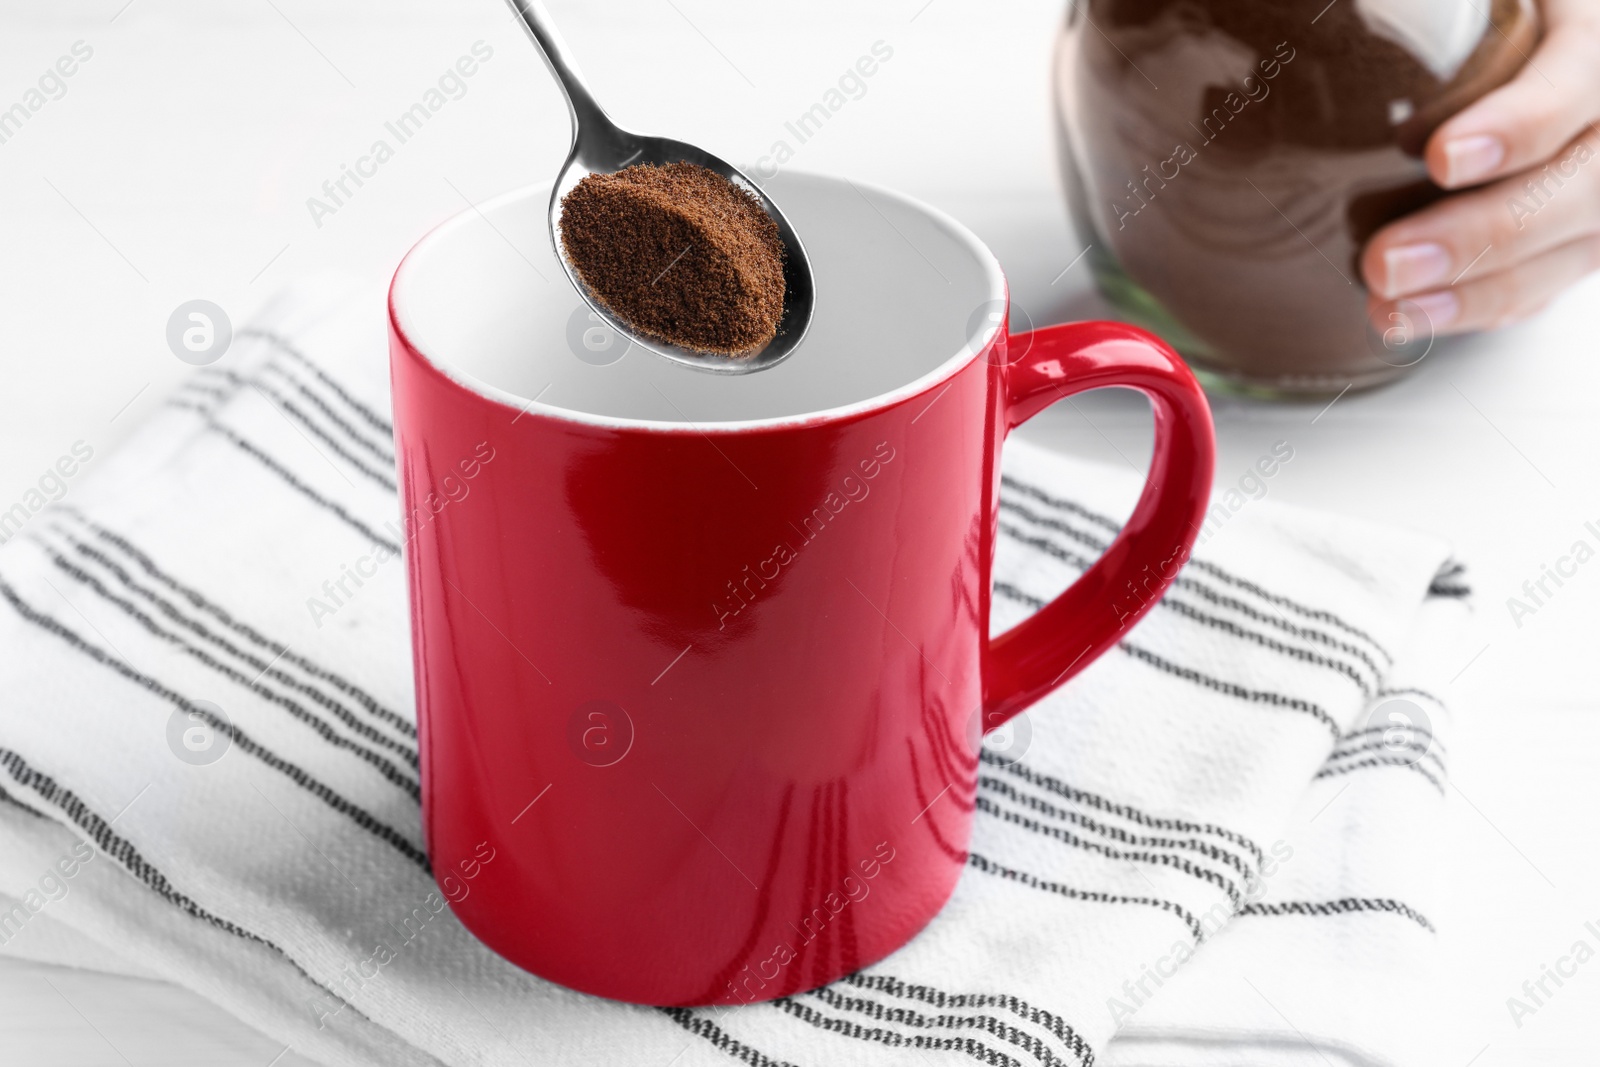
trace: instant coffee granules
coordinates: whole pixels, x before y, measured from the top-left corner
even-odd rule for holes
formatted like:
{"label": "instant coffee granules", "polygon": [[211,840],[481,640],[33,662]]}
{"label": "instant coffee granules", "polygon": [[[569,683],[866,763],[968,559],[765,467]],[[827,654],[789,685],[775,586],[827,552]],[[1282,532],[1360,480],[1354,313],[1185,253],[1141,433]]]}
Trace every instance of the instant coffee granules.
{"label": "instant coffee granules", "polygon": [[637,333],[699,352],[736,357],[754,354],[775,336],[784,305],[783,247],[777,227],[754,196],[718,173],[695,164],[675,163],[663,165],[636,165],[611,174],[585,176],[563,199],[560,226],[562,247],[581,279],[608,309]]}

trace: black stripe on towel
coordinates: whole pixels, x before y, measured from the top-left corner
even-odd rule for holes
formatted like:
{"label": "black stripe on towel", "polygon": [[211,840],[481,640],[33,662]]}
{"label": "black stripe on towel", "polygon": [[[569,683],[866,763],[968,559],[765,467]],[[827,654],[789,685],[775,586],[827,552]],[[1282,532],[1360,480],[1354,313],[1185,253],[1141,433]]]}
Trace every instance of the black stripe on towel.
{"label": "black stripe on towel", "polygon": [[999,1039],[1027,1053],[1042,1067],[1072,1067],[1079,1062],[1076,1057],[1066,1060],[1057,1055],[1046,1041],[991,1014],[983,1012],[958,1014],[946,1013],[930,1015],[915,1009],[888,1005],[874,999],[850,995],[840,988],[841,983],[810,991],[807,995],[821,1001],[837,1011],[854,1013],[877,1022],[922,1029],[977,1030]]}
{"label": "black stripe on towel", "polygon": [[[1381,677],[1384,671],[1367,651],[1314,626],[1296,625],[1274,607],[1267,612],[1260,611],[1241,600],[1212,588],[1210,584],[1197,578],[1186,567],[1173,579],[1173,589],[1196,595],[1218,607],[1241,614],[1254,621],[1301,640],[1315,643],[1349,656],[1370,671],[1374,678]],[[1034,524],[1056,532],[1091,548],[1098,553],[1103,552],[1109,543],[1089,536],[1061,522],[1039,514],[1016,502],[1002,499],[999,507],[1004,511],[1015,512]],[[1085,570],[1095,561],[1059,545],[1049,544],[1045,551],[1080,570]],[[1013,532],[1016,528],[1002,525],[1002,532]],[[1170,594],[1159,603],[1172,601]]]}
{"label": "black stripe on towel", "polygon": [[911,983],[886,975],[867,975],[858,972],[844,977],[841,981],[862,988],[875,990],[902,999],[925,1003],[937,1008],[972,1008],[995,1007],[1002,1008],[1033,1024],[1049,1030],[1078,1059],[1083,1067],[1093,1067],[1094,1055],[1086,1041],[1060,1017],[1009,994],[951,993],[926,985]]}
{"label": "black stripe on towel", "polygon": [[[121,584],[158,610],[167,619],[247,664],[255,671],[255,684],[270,678],[294,693],[305,697],[331,713],[350,730],[380,746],[399,755],[414,769],[419,766],[415,745],[408,739],[397,740],[374,727],[341,702],[289,674],[276,665],[282,661],[282,652],[274,652],[271,659],[240,648],[198,620],[192,618],[170,601],[135,581],[126,569],[93,547],[62,531],[64,537],[77,553],[93,561],[116,578]],[[195,646],[186,639],[179,639],[187,649]]]}
{"label": "black stripe on towel", "polygon": [[1265,864],[1263,850],[1250,838],[1233,830],[1208,823],[1198,823],[1179,818],[1155,816],[1126,803],[1113,801],[1100,795],[1072,786],[1061,780],[1034,770],[1021,762],[1009,762],[985,749],[980,751],[980,757],[985,764],[1071,801],[1152,829],[1208,835],[1225,840],[1246,850],[1254,857],[1258,868]]}
{"label": "black stripe on towel", "polygon": [[[1340,740],[1333,754],[1338,755],[1343,749],[1352,751],[1362,743],[1360,739],[1384,735],[1392,726],[1378,725],[1345,734]],[[1420,740],[1412,744],[1419,744],[1430,751],[1436,751],[1441,756],[1448,755],[1446,747],[1426,729],[1414,726],[1404,728],[1410,732],[1416,734]]]}
{"label": "black stripe on towel", "polygon": [[1386,687],[1379,690],[1376,696],[1382,698],[1401,696],[1416,696],[1421,697],[1441,707],[1446,707],[1445,702],[1430,691],[1411,686],[1393,687],[1395,688]]}
{"label": "black stripe on towel", "polygon": [[[1331,658],[1311,650],[1286,644],[1258,631],[1244,627],[1233,621],[1204,612],[1173,596],[1170,591],[1157,602],[1158,606],[1174,611],[1196,623],[1251,643],[1297,661],[1335,671],[1351,680],[1364,696],[1370,697],[1376,688],[1378,673],[1374,663],[1374,678],[1370,681],[1345,661]],[[1075,565],[1084,563],[1082,559],[1064,551],[1047,538],[1035,538],[1016,527],[1001,522],[1000,531],[1018,542]]]}
{"label": "black stripe on towel", "polygon": [[1414,762],[1431,761],[1441,774],[1448,773],[1443,760],[1425,738],[1414,739],[1398,745],[1383,737],[1375,737],[1362,741],[1348,734],[1328,758],[1327,763],[1372,753],[1384,753],[1410,759]]}
{"label": "black stripe on towel", "polygon": [[1272,691],[1256,690],[1206,675],[1194,669],[1175,664],[1128,642],[1122,642],[1117,647],[1128,654],[1160,670],[1220,693],[1253,703],[1262,703],[1298,711],[1310,716],[1325,726],[1336,741],[1340,736],[1339,724],[1321,706],[1300,698],[1285,696]]}
{"label": "black stripe on towel", "polygon": [[239,336],[261,338],[311,371],[322,384],[326,386],[365,421],[387,439],[393,439],[394,431],[392,424],[355,397],[318,364],[305,355],[288,340],[274,331],[253,327],[240,331]]}
{"label": "black stripe on towel", "polygon": [[180,393],[198,394],[206,398],[200,403],[213,403],[226,400],[236,391],[229,386],[207,379],[192,377],[181,383],[178,389]]}
{"label": "black stripe on towel", "polygon": [[704,1039],[715,1048],[731,1057],[752,1067],[796,1067],[787,1061],[776,1060],[731,1037],[710,1019],[698,1014],[692,1009],[683,1007],[664,1007],[657,1009],[687,1031]]}
{"label": "black stripe on towel", "polygon": [[292,401],[286,398],[270,385],[253,380],[251,386],[272,406],[276,406],[286,415],[309,431],[349,465],[363,475],[391,493],[398,492],[393,478],[369,465],[367,461],[357,457],[321,426],[312,420]]}
{"label": "black stripe on towel", "polygon": [[881,1027],[866,1027],[847,1019],[829,1016],[791,998],[781,998],[772,1002],[773,1006],[821,1030],[854,1039],[873,1042],[889,1047],[939,1051],[957,1051],[992,1067],[1021,1067],[1020,1061],[970,1037],[944,1037],[922,1034],[908,1035]]}
{"label": "black stripe on towel", "polygon": [[397,555],[401,546],[377,533],[360,520],[351,515],[342,505],[323,496],[300,480],[281,463],[255,445],[215,419],[207,413],[207,427],[218,433],[242,451],[256,460],[313,503],[327,510],[375,544],[381,545]]}
{"label": "black stripe on towel", "polygon": [[358,445],[387,468],[393,468],[395,458],[391,447],[392,439],[385,436],[383,444],[376,443],[334,410],[331,404],[307,384],[275,360],[264,365],[263,373],[273,373],[288,384],[352,442]]}
{"label": "black stripe on towel", "polygon": [[[1353,636],[1365,641],[1389,663],[1393,664],[1393,658],[1381,643],[1363,630],[1347,622],[1331,611],[1311,607],[1279,594],[1275,594],[1248,580],[1235,575],[1208,561],[1191,558],[1185,566],[1195,568],[1271,603],[1288,608],[1303,616],[1336,626]],[[1013,488],[1059,510],[1077,515],[1113,533],[1121,533],[1122,526],[1114,520],[1094,512],[1074,502],[1052,496],[1042,489],[1005,474],[1001,485]]]}
{"label": "black stripe on towel", "polygon": [[[1001,1039],[1031,1055],[1032,1059],[1044,1067],[1070,1067],[1070,1062],[1061,1058],[1041,1039],[988,1014],[957,1015],[953,1014],[927,1015],[912,1009],[890,1006],[869,998],[851,996],[831,986],[810,991],[807,995],[820,1001],[836,1011],[853,1013],[881,1024],[894,1024],[922,1029],[979,1030]],[[982,1054],[975,1057],[990,1062],[988,1056],[1003,1056],[1008,1055],[981,1044]],[[896,1037],[907,1044],[907,1034],[895,1033]],[[873,1031],[889,1033],[879,1026]]]}
{"label": "black stripe on towel", "polygon": [[[92,810],[73,792],[60,786],[53,778],[34,769],[14,751],[0,747],[0,763],[18,784],[31,790],[51,803],[96,843],[100,852],[110,857],[153,892],[192,917],[231,935],[254,942],[275,953],[324,994],[343,1003],[348,1003],[312,976],[304,967],[273,941],[209,911],[175,888],[163,873],[147,861],[130,842],[116,834],[108,823]],[[353,1011],[365,1015],[351,1005]]]}
{"label": "black stripe on towel", "polygon": [[1385,898],[1356,898],[1352,897],[1322,902],[1298,901],[1248,904],[1240,911],[1239,915],[1278,916],[1292,915],[1307,916],[1328,916],[1364,912],[1383,912],[1402,916],[1431,933],[1437,932],[1433,925],[1424,915],[1402,902]]}
{"label": "black stripe on towel", "polygon": [[64,641],[71,647],[144,689],[203,721],[228,737],[242,751],[282,774],[334,810],[394,848],[424,871],[431,871],[426,854],[393,828],[342,796],[300,768],[255,741],[233,724],[220,720],[191,701],[91,644],[53,618],[37,611],[26,603],[6,581],[0,579],[0,594],[23,618]]}
{"label": "black stripe on towel", "polygon": [[3,788],[0,788],[0,801],[11,805],[34,817],[48,820],[48,816],[17,798]]}
{"label": "black stripe on towel", "polygon": [[[1204,674],[1194,669],[1173,663],[1127,641],[1122,641],[1115,647],[1156,669],[1220,693],[1253,703],[1263,703],[1301,712],[1321,722],[1337,741],[1342,734],[1337,723],[1321,706],[1300,698],[1291,697],[1269,691],[1254,690]],[[1005,582],[995,582],[993,588],[995,593],[1013,601],[1022,603],[1037,609],[1047,602]]]}
{"label": "black stripe on towel", "polygon": [[1443,796],[1446,791],[1443,781],[1433,773],[1408,757],[1370,757],[1330,766],[1325,766],[1313,777],[1317,780],[1339,776],[1364,770],[1394,767],[1410,769],[1425,779]]}
{"label": "black stripe on towel", "polygon": [[212,365],[201,368],[198,372],[198,380],[209,382],[214,378],[220,379],[228,384],[224,387],[218,386],[229,392],[237,392],[245,383],[245,379],[235,371],[223,366]]}
{"label": "black stripe on towel", "polygon": [[1226,896],[1236,909],[1243,903],[1243,894],[1233,880],[1213,870],[1202,867],[1183,857],[1161,852],[1119,850],[1098,842],[1088,841],[1061,827],[1042,824],[1015,811],[1002,808],[986,795],[977,796],[977,810],[1040,836],[1048,837],[1080,850],[1098,853],[1109,859],[1167,867],[1212,885]]}
{"label": "black stripe on towel", "polygon": [[115,548],[139,567],[149,577],[185,600],[196,609],[212,617],[240,636],[280,657],[282,662],[292,664],[308,675],[329,684],[353,700],[375,717],[389,724],[406,737],[415,738],[417,733],[415,724],[389,708],[358,686],[336,673],[292,651],[283,651],[288,645],[269,638],[193,588],[181,582],[157,565],[145,551],[120,534],[89,518],[78,509],[69,505],[59,505],[63,511],[73,515],[101,541]]}
{"label": "black stripe on towel", "polygon": [[[1446,709],[1445,703],[1437,697],[1424,690],[1413,688],[1405,688],[1378,690],[1374,700],[1383,701],[1398,697],[1402,698],[1415,696],[1428,700],[1441,709]],[[1448,756],[1448,750],[1444,744],[1426,728],[1413,725],[1404,728],[1426,738],[1429,746]],[[1353,730],[1345,735],[1344,740],[1371,734],[1380,734],[1392,728],[1392,724],[1377,724],[1363,729]]]}
{"label": "black stripe on towel", "polygon": [[1451,598],[1462,599],[1471,597],[1471,588],[1466,583],[1464,577],[1466,569],[1465,565],[1454,559],[1449,559],[1439,570],[1430,582],[1428,596],[1434,598]]}
{"label": "black stripe on towel", "polygon": [[1000,865],[977,853],[968,854],[968,865],[982,872],[1014,881],[1031,888],[1069,898],[1091,902],[1145,906],[1168,912],[1183,921],[1194,935],[1197,943],[1203,942],[1206,936],[1202,925],[1192,913],[1177,903],[1159,898],[1129,896],[1090,890],[1081,890]]}
{"label": "black stripe on towel", "polygon": [[1118,841],[1129,848],[1119,849],[1097,841],[1082,839],[1069,831],[1055,827],[1042,827],[1037,831],[1079,848],[1100,853],[1110,859],[1124,859],[1177,868],[1221,888],[1236,904],[1241,891],[1232,878],[1215,871],[1193,865],[1187,854],[1198,854],[1216,863],[1233,868],[1247,884],[1251,875],[1239,856],[1198,839],[1179,839],[1129,834],[1121,829],[1094,822],[1076,813],[1061,809],[1039,798],[1020,791],[1007,782],[988,776],[981,778],[982,789],[977,797],[977,808],[1032,830],[999,809],[993,799],[995,794],[1048,819],[1083,827]]}
{"label": "black stripe on towel", "polygon": [[[416,800],[420,801],[420,783],[383,754],[357,740],[340,734],[323,718],[296,701],[249,677],[178,634],[165,630],[134,604],[110,591],[99,579],[78,567],[53,550],[47,550],[56,566],[104,599],[120,608],[152,636],[174,646],[217,673],[287,711],[293,718],[310,728],[329,744],[344,749],[370,765],[386,779]],[[348,724],[369,732],[395,751],[405,760],[415,764],[416,754],[402,748],[398,742],[378,734],[369,726],[351,716]]]}
{"label": "black stripe on towel", "polygon": [[219,434],[241,451],[252,457],[311,502],[331,513],[372,543],[382,546],[397,554],[401,551],[398,544],[379,534],[346,510],[341,504],[322,495],[301,480],[283,464],[259,447],[219,421],[208,407],[177,400],[167,401],[167,406],[197,413],[205,420],[206,428]]}

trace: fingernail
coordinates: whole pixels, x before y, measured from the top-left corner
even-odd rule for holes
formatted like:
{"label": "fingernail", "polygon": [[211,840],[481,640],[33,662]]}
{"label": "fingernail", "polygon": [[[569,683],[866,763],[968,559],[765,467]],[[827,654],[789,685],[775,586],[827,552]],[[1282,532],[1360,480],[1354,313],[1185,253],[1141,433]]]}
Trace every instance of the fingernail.
{"label": "fingernail", "polygon": [[1474,135],[1449,141],[1444,146],[1446,161],[1446,184],[1450,187],[1455,187],[1485,178],[1496,170],[1504,160],[1506,153],[1504,144],[1499,137],[1491,135]]}
{"label": "fingernail", "polygon": [[1452,291],[1442,290],[1407,298],[1405,302],[1416,306],[1427,318],[1435,331],[1448,326],[1458,317],[1460,310],[1459,298]]}
{"label": "fingernail", "polygon": [[1383,252],[1385,275],[1382,294],[1391,299],[1403,294],[1432,286],[1446,279],[1451,265],[1450,255],[1442,245],[1431,241],[1389,248]]}

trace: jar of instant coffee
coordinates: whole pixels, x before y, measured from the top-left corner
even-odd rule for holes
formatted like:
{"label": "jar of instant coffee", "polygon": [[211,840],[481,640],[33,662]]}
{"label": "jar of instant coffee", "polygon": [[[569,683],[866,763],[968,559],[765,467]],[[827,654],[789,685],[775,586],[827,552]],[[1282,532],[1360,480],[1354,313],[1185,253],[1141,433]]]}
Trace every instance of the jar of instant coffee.
{"label": "jar of instant coffee", "polygon": [[1382,225],[1445,194],[1428,177],[1421,157],[1428,135],[1453,113],[1511,78],[1534,49],[1540,28],[1533,0],[1282,0],[1071,0],[1056,58],[1055,93],[1060,153],[1073,219],[1100,288],[1128,317],[1160,333],[1185,355],[1210,387],[1269,396],[1315,396],[1380,384],[1420,361],[1434,340],[1425,315],[1404,305],[1384,329],[1371,326],[1357,261],[1364,244]]}

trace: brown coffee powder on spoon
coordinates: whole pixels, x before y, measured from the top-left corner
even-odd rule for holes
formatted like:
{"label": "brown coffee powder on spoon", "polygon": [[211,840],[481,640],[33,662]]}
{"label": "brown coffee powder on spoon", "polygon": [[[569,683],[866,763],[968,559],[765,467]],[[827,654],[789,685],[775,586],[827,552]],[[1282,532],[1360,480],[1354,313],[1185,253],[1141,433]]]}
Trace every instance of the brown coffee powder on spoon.
{"label": "brown coffee powder on spoon", "polygon": [[753,355],[775,336],[784,303],[783,247],[777,227],[754,196],[716,172],[692,163],[635,166],[610,174],[589,174],[563,197],[560,227],[562,248],[581,279],[604,306],[637,333],[698,352],[737,357]]}

